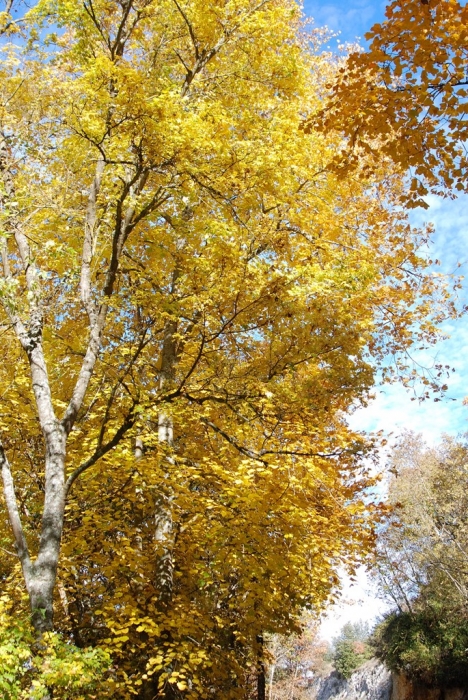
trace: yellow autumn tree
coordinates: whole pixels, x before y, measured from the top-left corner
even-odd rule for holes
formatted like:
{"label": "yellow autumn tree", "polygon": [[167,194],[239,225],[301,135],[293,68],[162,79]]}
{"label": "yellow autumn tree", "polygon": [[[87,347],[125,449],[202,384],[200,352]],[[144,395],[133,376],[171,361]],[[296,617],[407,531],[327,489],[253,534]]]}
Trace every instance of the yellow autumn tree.
{"label": "yellow autumn tree", "polygon": [[405,198],[413,205],[426,206],[422,198],[429,190],[441,194],[467,191],[467,168],[466,143],[468,132],[466,116],[468,92],[467,64],[468,56],[468,7],[457,0],[412,0],[402,3],[397,0],[388,4],[385,22],[374,25],[366,37],[370,43],[368,51],[352,53],[333,86],[329,102],[318,121],[324,129],[336,128],[347,135],[345,158],[340,167],[356,167],[359,151],[389,157],[412,174],[411,187]]}
{"label": "yellow autumn tree", "polygon": [[[114,657],[101,696],[153,698],[247,697],[246,672],[262,658],[262,633],[289,633],[304,606],[318,611],[336,587],[338,566],[352,567],[371,546],[374,511],[365,494],[372,483],[364,457],[373,446],[346,425],[347,413],[366,403],[378,370],[407,377],[406,351],[435,339],[437,323],[451,310],[445,288],[426,271],[427,262],[418,251],[428,232],[415,232],[395,205],[403,193],[400,179],[385,163],[366,179],[337,179],[329,166],[340,145],[335,136],[306,131],[302,125],[321,108],[320,96],[333,75],[333,64],[316,50],[322,34],[303,35],[299,6],[291,0],[223,0],[206,4],[197,0],[43,1],[24,17],[25,36],[4,46],[0,90],[0,143],[2,268],[1,460],[5,506],[12,534],[4,540],[2,571],[13,605],[20,606],[17,590],[26,587],[35,631],[47,636],[54,625],[79,647],[101,646]],[[13,537],[21,571],[10,551]]]}

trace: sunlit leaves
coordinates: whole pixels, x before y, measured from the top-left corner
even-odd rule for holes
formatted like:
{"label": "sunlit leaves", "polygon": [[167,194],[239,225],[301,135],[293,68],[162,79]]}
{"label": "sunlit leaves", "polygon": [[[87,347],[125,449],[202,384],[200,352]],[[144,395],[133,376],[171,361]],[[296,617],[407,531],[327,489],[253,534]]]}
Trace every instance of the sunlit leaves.
{"label": "sunlit leaves", "polygon": [[[348,427],[346,415],[369,400],[377,371],[389,353],[396,361],[385,366],[386,376],[410,375],[405,359],[413,344],[433,343],[439,321],[452,311],[445,286],[427,273],[428,262],[420,251],[431,231],[414,231],[396,206],[403,190],[399,175],[363,154],[360,178],[337,178],[330,166],[341,140],[304,129],[304,119],[318,111],[320,92],[336,68],[325,56],[315,54],[302,37],[298,8],[291,0],[214,2],[136,2],[124,7],[116,2],[60,2],[43,2],[28,15],[32,27],[50,22],[56,35],[15,50],[19,63],[2,65],[1,114],[11,148],[9,166],[15,185],[18,223],[25,228],[37,268],[44,313],[43,343],[54,410],[62,416],[87,352],[93,310],[106,308],[108,315],[94,372],[67,443],[66,477],[79,474],[68,493],[55,609],[57,627],[79,646],[104,648],[114,659],[103,693],[124,699],[142,690],[163,696],[168,686],[185,698],[241,698],[246,674],[260,652],[257,637],[263,632],[291,633],[304,606],[316,614],[337,588],[339,566],[351,567],[370,550],[378,507],[369,502],[371,443]],[[34,554],[40,527],[44,485],[44,443],[33,403],[30,375],[5,314],[0,373],[2,431],[13,468],[25,530]],[[162,604],[156,566],[163,548],[155,538],[155,519],[162,494],[166,495],[173,534],[171,600]],[[1,255],[12,265],[14,284],[6,290],[23,318],[31,311],[22,268],[11,236]],[[78,294],[84,267],[83,240],[91,230],[87,296]],[[169,416],[174,432],[173,445],[157,438],[162,416]],[[5,557],[5,575],[11,588],[19,576]],[[110,294],[109,268],[117,274]],[[3,216],[11,227],[10,203]]]}
{"label": "sunlit leaves", "polygon": [[[431,0],[425,4],[418,0],[407,2],[391,2],[386,11],[387,19],[381,24],[376,24],[366,36],[370,43],[369,51],[351,54],[340,78],[332,90],[330,102],[325,111],[322,126],[339,128],[349,137],[352,148],[389,157],[414,174],[410,190],[406,197],[408,204],[424,206],[423,196],[430,190],[444,194],[466,191],[467,173],[466,143],[467,137],[467,38],[468,10],[466,5],[454,0]],[[356,166],[352,156],[348,152],[340,167]]]}

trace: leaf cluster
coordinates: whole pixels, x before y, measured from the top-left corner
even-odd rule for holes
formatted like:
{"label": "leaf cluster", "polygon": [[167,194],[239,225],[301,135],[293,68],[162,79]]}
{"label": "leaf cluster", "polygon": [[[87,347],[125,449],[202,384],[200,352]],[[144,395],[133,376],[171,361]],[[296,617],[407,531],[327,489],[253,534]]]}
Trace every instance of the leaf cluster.
{"label": "leaf cluster", "polygon": [[104,650],[97,648],[78,648],[58,633],[48,633],[38,640],[27,617],[21,609],[12,610],[12,601],[5,594],[0,600],[0,690],[5,700],[39,700],[44,697],[49,697],[50,691],[64,700],[86,700],[98,697],[99,689],[105,682],[105,677],[110,665],[110,657]]}
{"label": "leaf cluster", "polygon": [[423,198],[430,191],[445,195],[467,191],[467,163],[466,153],[467,125],[466,116],[468,85],[466,72],[468,11],[466,5],[455,0],[411,0],[407,2],[392,1],[386,9],[386,20],[381,24],[374,25],[366,37],[370,44],[369,50],[352,53],[331,92],[331,98],[320,118],[323,128],[335,128],[345,133],[349,140],[341,159],[337,159],[340,168],[356,167],[360,150],[380,158],[388,157],[401,166],[404,172],[410,172],[410,187],[404,198],[409,206],[427,206]]}

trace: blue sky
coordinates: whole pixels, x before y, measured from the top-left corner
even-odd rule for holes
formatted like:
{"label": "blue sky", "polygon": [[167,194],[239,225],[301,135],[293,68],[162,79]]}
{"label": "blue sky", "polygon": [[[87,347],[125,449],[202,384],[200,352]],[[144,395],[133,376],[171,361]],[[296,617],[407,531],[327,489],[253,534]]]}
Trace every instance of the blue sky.
{"label": "blue sky", "polygon": [[334,32],[340,32],[339,38],[342,43],[353,43],[358,39],[364,45],[364,35],[370,28],[373,23],[383,21],[386,2],[382,0],[371,1],[367,0],[332,1],[320,2],[320,0],[304,0],[304,11],[307,16],[313,17],[317,26],[327,26]]}
{"label": "blue sky", "polygon": [[[436,443],[442,433],[457,434],[468,430],[468,407],[464,406],[463,400],[468,394],[468,319],[466,315],[456,320],[446,323],[441,330],[450,337],[415,357],[428,367],[435,361],[449,365],[455,369],[448,379],[448,390],[445,399],[439,402],[428,400],[421,403],[411,400],[411,395],[400,386],[377,387],[375,400],[370,408],[353,417],[354,426],[366,429],[383,429],[396,435],[406,428],[423,434],[428,443]],[[448,274],[454,273],[468,276],[468,196],[454,200],[428,197],[430,208],[426,210],[419,209],[412,212],[411,219],[416,226],[430,221],[435,225],[434,239],[429,251],[431,258],[441,260],[440,270]],[[468,279],[464,283],[458,298],[459,306],[468,304]]]}
{"label": "blue sky", "polygon": [[[396,435],[406,428],[421,432],[429,442],[435,443],[443,432],[455,434],[468,430],[468,407],[463,406],[463,399],[468,393],[468,318],[463,318],[454,323],[447,324],[443,329],[450,338],[416,358],[428,367],[435,361],[452,366],[456,371],[450,378],[446,400],[439,402],[428,401],[421,403],[411,400],[412,396],[400,386],[376,387],[376,398],[371,407],[365,411],[358,412],[352,419],[353,426],[365,430],[383,430]],[[453,200],[430,197],[428,201],[430,205],[429,210],[418,209],[411,212],[411,221],[417,226],[431,221],[435,226],[435,233],[432,247],[429,252],[430,256],[441,261],[441,271],[450,273],[457,269],[457,263],[463,264],[459,271],[466,274],[468,255],[468,197]],[[386,0],[329,0],[325,2],[318,0],[304,0],[304,13],[313,18],[316,26],[327,26],[333,31],[339,34],[337,40],[343,43],[360,41],[365,46],[364,35],[374,23],[384,21]],[[468,304],[468,282],[461,294],[460,303]]]}
{"label": "blue sky", "polygon": [[[427,401],[421,403],[411,400],[412,396],[400,385],[375,388],[376,398],[368,408],[357,412],[351,419],[353,427],[366,431],[383,430],[389,434],[391,444],[403,430],[408,429],[421,433],[429,444],[437,443],[444,432],[455,435],[468,430],[468,406],[463,406],[463,400],[468,394],[468,315],[454,322],[447,323],[442,330],[451,337],[415,358],[427,366],[436,361],[456,368],[448,381],[449,389],[445,399],[439,402]],[[459,299],[460,304],[468,304],[468,196],[454,200],[428,197],[429,210],[418,209],[411,212],[411,221],[416,227],[431,221],[435,227],[433,242],[429,253],[430,257],[442,261],[439,270],[449,274],[455,271],[465,275],[467,279]],[[333,49],[337,42],[366,44],[364,35],[375,22],[380,22],[384,19],[385,1],[354,0],[321,2],[317,0],[305,0],[304,7],[305,14],[314,18],[316,27],[326,26],[340,35],[329,45]],[[358,574],[358,584],[351,585],[345,576],[343,595],[340,604],[333,606],[322,626],[322,635],[329,639],[338,633],[343,624],[348,621],[367,620],[371,621],[385,610],[385,606],[379,601],[364,571],[360,570]],[[386,460],[382,454],[382,464]]]}

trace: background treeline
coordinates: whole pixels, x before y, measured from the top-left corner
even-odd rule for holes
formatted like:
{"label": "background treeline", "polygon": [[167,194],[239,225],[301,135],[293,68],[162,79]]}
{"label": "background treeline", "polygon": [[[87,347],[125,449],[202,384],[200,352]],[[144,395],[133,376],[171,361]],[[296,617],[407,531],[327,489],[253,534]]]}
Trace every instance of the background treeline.
{"label": "background treeline", "polygon": [[377,653],[389,667],[427,684],[463,685],[468,679],[468,449],[467,435],[457,439],[446,437],[439,446],[430,449],[419,436],[408,433],[392,454],[390,467],[393,474],[389,489],[390,502],[393,508],[384,528],[379,534],[376,564],[378,582],[383,593],[392,602],[395,609],[375,631],[373,639]]}
{"label": "background treeline", "polygon": [[289,637],[274,635],[268,638],[267,648],[269,661],[267,665],[268,697],[272,700],[306,700],[316,693],[321,680],[333,673],[337,674],[339,678],[348,680],[362,665],[373,657],[374,650],[369,626],[364,622],[346,623],[336,637],[330,641],[321,638],[316,621],[305,619],[303,623],[303,633]]}

